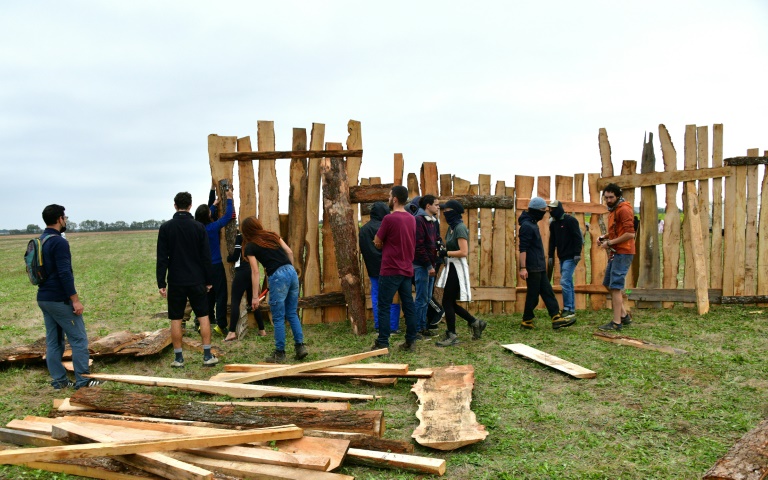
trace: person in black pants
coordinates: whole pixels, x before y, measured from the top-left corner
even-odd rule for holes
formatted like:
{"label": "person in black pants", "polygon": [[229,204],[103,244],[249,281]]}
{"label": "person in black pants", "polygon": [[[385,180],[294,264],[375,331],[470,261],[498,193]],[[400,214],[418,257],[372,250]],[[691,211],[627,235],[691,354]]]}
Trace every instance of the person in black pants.
{"label": "person in black pants", "polygon": [[[235,271],[232,284],[231,303],[231,308],[229,324],[229,331],[224,341],[227,342],[237,340],[236,328],[240,315],[240,303],[244,292],[247,297],[247,308],[250,312],[253,294],[252,287],[251,269],[249,261],[244,261],[241,255],[242,249],[242,234],[238,233],[235,246],[233,253],[227,257],[227,262],[235,264]],[[253,311],[253,313],[259,329],[259,336],[266,336],[265,326],[261,313],[258,309]]]}
{"label": "person in black pants", "polygon": [[547,203],[541,197],[535,197],[530,200],[528,210],[522,213],[518,221],[520,225],[519,236],[519,274],[521,279],[526,280],[527,284],[526,298],[521,327],[525,329],[534,329],[534,310],[538,304],[539,297],[541,296],[552,320],[552,328],[557,329],[570,326],[576,322],[575,318],[563,318],[560,313],[560,308],[546,273],[546,265],[544,255],[544,249],[538,224],[543,218],[547,210]]}

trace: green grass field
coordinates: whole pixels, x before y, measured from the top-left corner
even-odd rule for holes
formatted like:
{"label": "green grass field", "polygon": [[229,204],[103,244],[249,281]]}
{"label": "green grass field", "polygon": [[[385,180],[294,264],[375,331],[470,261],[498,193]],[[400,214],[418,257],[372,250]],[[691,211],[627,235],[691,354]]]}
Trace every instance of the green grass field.
{"label": "green grass field", "polygon": [[[638,310],[626,335],[689,351],[689,355],[673,355],[611,344],[593,338],[592,332],[609,318],[609,312],[580,312],[576,326],[554,333],[544,312],[539,312],[536,331],[520,331],[520,316],[488,316],[489,326],[482,340],[474,342],[464,324],[458,330],[463,343],[455,348],[439,349],[430,342],[420,342],[417,354],[394,352],[390,361],[408,363],[412,368],[470,364],[475,368],[476,381],[472,409],[490,434],[484,442],[451,452],[439,452],[416,446],[416,454],[446,458],[448,466],[445,478],[456,479],[672,479],[697,479],[742,436],[767,415],[768,368],[765,361],[768,333],[767,308],[714,306],[710,314],[700,318],[694,310],[678,306],[672,310]],[[166,326],[168,321],[151,317],[167,307],[157,292],[154,276],[155,232],[116,234],[69,234],[77,287],[85,307],[85,321],[90,337],[120,330],[147,331]],[[28,239],[21,237],[0,238],[0,295],[4,311],[0,321],[0,347],[28,343],[45,335],[42,318],[35,302],[35,288],[27,281],[21,256]],[[44,365],[0,369],[0,424],[29,415],[47,415],[56,397]],[[408,440],[416,425],[416,396],[410,392],[411,381],[401,381],[393,388],[377,388],[325,381],[276,380],[270,384],[383,395],[384,399],[352,407],[384,409],[388,438]],[[159,355],[144,359],[94,361],[93,372],[205,379],[222,368],[203,369],[197,353],[186,353],[187,367],[181,372],[171,369],[172,352],[168,350]],[[304,327],[310,354],[306,361],[363,352],[372,346],[373,336],[354,337],[346,323]],[[594,380],[577,380],[533,362],[517,357],[499,346],[508,343],[524,343],[598,372]],[[224,362],[258,362],[272,350],[272,339],[249,335],[241,342],[226,345],[217,337],[213,342],[224,351]],[[341,472],[363,479],[415,479],[429,476],[360,467],[344,467]],[[213,399],[208,395],[110,383],[103,388],[139,391],[203,400]],[[1,478],[74,478],[16,467],[0,467]],[[396,346],[403,338],[393,337]]]}

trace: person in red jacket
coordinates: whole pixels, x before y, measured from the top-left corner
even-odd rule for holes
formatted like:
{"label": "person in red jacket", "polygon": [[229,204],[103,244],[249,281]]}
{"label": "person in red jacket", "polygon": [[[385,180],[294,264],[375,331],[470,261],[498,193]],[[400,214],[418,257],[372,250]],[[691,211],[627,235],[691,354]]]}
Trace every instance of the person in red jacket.
{"label": "person in red jacket", "polygon": [[625,278],[632,263],[635,252],[635,236],[634,209],[632,205],[623,198],[621,188],[612,183],[603,188],[603,197],[609,210],[608,233],[598,239],[598,245],[608,252],[609,258],[604,277],[603,285],[610,290],[613,310],[613,320],[599,327],[599,329],[609,331],[618,331],[632,322],[631,318],[624,306],[622,294],[625,284]]}

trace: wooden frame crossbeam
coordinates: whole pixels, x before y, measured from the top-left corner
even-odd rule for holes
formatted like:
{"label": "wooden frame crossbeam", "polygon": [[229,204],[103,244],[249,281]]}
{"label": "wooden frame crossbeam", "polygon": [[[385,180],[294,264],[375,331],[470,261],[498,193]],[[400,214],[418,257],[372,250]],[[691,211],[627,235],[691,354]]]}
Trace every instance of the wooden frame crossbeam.
{"label": "wooden frame crossbeam", "polygon": [[646,187],[667,184],[674,184],[685,182],[715,178],[727,177],[732,175],[732,169],[729,167],[717,167],[715,168],[709,168],[690,170],[682,170],[614,176],[600,178],[597,182],[598,189],[602,191],[608,184],[612,183],[616,184],[623,189],[630,188]]}
{"label": "wooden frame crossbeam", "polygon": [[735,157],[727,158],[723,160],[724,165],[729,166],[754,166],[764,164],[768,164],[768,157],[764,156],[753,157],[751,156],[744,156],[742,157]]}
{"label": "wooden frame crossbeam", "polygon": [[286,159],[326,158],[357,157],[362,157],[364,150],[313,150],[307,151],[303,150],[289,151],[268,151],[246,152],[229,152],[219,154],[219,160],[223,162],[234,161],[271,160]]}

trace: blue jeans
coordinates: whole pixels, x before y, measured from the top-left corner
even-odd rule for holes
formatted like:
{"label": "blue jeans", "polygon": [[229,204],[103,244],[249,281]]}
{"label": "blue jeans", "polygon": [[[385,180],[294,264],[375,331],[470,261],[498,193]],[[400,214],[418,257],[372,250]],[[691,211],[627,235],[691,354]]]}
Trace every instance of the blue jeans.
{"label": "blue jeans", "polygon": [[575,311],[574,302],[574,291],[573,276],[577,263],[572,259],[567,259],[560,262],[561,271],[560,284],[562,288],[563,306],[563,310]]}
{"label": "blue jeans", "polygon": [[[396,292],[400,294],[401,305],[405,315],[406,327],[406,332],[405,339],[407,343],[413,343],[416,338],[416,320],[413,300],[411,290],[412,281],[410,277],[398,275],[390,276],[379,276],[378,306],[379,318],[386,318],[387,313],[390,311],[390,306]],[[389,347],[390,326],[385,322],[379,323],[379,335],[377,339],[377,344],[383,347]]]}
{"label": "blue jeans", "polygon": [[286,334],[285,327],[285,321],[289,323],[296,344],[303,343],[303,333],[300,320],[297,313],[298,306],[299,282],[295,268],[291,265],[283,265],[269,276],[269,303],[273,320],[274,328],[275,350],[284,351]]}
{"label": "blue jeans", "polygon": [[[371,291],[372,308],[374,319],[374,326],[377,331],[379,327],[378,296],[379,292],[379,277],[370,277]],[[392,303],[390,309],[390,314],[389,319],[391,332],[397,332],[399,329],[400,304]]]}
{"label": "blue jeans", "polygon": [[429,276],[429,267],[414,265],[414,275],[416,291],[415,304],[415,314],[417,322],[417,330],[420,331],[427,329],[427,322],[426,317],[429,299],[434,286],[435,280],[435,276]]}
{"label": "blue jeans", "polygon": [[89,363],[88,340],[82,315],[74,315],[71,303],[47,301],[38,301],[38,305],[43,314],[46,331],[46,364],[53,380],[50,384],[55,388],[60,388],[66,386],[68,379],[66,370],[61,362],[65,348],[64,336],[66,335],[72,350],[72,361],[75,373],[75,389],[79,388],[87,384],[90,380],[82,376],[89,373]]}

